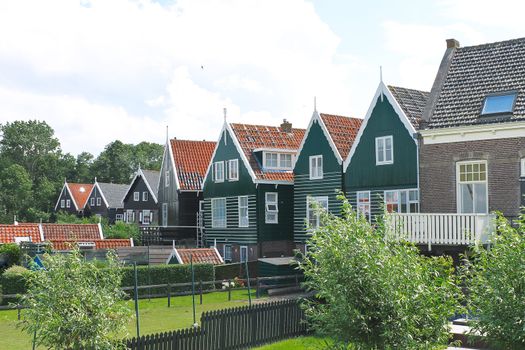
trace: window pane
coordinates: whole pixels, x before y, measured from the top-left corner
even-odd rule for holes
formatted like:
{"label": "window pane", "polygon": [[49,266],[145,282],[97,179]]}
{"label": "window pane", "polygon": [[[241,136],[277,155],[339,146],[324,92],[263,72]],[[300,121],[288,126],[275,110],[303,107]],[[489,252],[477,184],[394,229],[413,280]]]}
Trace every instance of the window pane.
{"label": "window pane", "polygon": [[488,211],[487,198],[487,188],[485,183],[482,184],[480,183],[476,184],[474,184],[475,202],[475,212],[478,213],[487,213]]}
{"label": "window pane", "polygon": [[474,204],[474,200],[473,185],[471,184],[460,184],[460,213],[473,213],[474,209],[473,204]]}
{"label": "window pane", "polygon": [[376,142],[376,152],[377,162],[384,162],[384,140],[382,139],[377,139]]}
{"label": "window pane", "polygon": [[482,114],[503,113],[512,112],[515,98],[517,94],[513,93],[512,94],[492,96],[486,96],[484,104]]}
{"label": "window pane", "polygon": [[385,161],[392,161],[392,138],[388,137],[389,138],[385,138]]}
{"label": "window pane", "polygon": [[292,166],[292,156],[289,154],[280,154],[280,167],[285,168],[291,168]]}

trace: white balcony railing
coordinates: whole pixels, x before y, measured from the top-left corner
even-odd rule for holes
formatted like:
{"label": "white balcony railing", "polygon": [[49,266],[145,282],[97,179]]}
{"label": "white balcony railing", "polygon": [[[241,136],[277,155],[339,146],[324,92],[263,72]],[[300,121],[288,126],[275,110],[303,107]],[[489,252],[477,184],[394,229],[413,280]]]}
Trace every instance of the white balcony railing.
{"label": "white balcony railing", "polygon": [[461,245],[484,244],[488,243],[489,236],[494,232],[494,222],[495,216],[491,214],[428,214],[422,213],[406,214],[394,213],[387,216],[388,233],[395,239],[403,239],[416,244],[423,245],[428,245],[429,251],[432,245]]}

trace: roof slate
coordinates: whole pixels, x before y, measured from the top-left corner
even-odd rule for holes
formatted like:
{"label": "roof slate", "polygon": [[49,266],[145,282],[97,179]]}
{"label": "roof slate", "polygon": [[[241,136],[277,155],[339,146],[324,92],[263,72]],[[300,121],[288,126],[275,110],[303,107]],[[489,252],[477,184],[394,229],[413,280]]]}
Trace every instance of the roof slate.
{"label": "roof slate", "polygon": [[78,210],[83,210],[87,202],[88,198],[94,184],[67,183],[66,184],[68,187],[70,192],[74,199],[77,206],[78,206]]}
{"label": "roof slate", "polygon": [[98,182],[97,183],[104,197],[108,203],[108,208],[122,208],[123,206],[122,200],[128,190],[129,186],[128,184],[119,184]]}
{"label": "roof slate", "polygon": [[[429,128],[439,128],[513,121],[525,121],[525,38],[511,40],[467,47],[455,48],[442,86],[436,97],[436,104],[430,115]],[[513,114],[494,118],[480,116],[484,99],[489,94],[509,91],[516,91],[517,95]]]}
{"label": "roof slate", "polygon": [[146,170],[142,169],[145,179],[151,188],[155,195],[156,197],[157,193],[160,179],[160,172],[158,171],[150,170]]}
{"label": "roof slate", "polygon": [[320,113],[320,115],[342,159],[346,159],[349,153],[363,120],[358,118],[354,118],[330,114]]}
{"label": "roof slate", "polygon": [[16,224],[18,225],[10,224],[0,224],[0,244],[11,243],[15,243],[15,237],[30,237],[31,242],[41,242],[41,238],[39,229],[38,224]]}
{"label": "roof slate", "polygon": [[292,128],[290,133],[286,132],[280,127],[231,123],[230,125],[251,167],[255,174],[257,180],[280,181],[292,182],[294,180],[292,171],[262,170],[262,166],[255,157],[253,150],[260,148],[272,149],[293,150],[298,151],[303,137],[305,133],[305,129]]}
{"label": "roof slate", "polygon": [[176,250],[181,259],[183,264],[190,264],[192,254],[193,256],[193,263],[202,263],[218,265],[223,263],[222,259],[215,248],[200,248],[184,249],[180,248]]}
{"label": "roof slate", "polygon": [[393,86],[388,86],[388,88],[415,129],[418,130],[422,119],[423,113],[429,98],[430,94],[429,92]]}
{"label": "roof slate", "polygon": [[171,139],[170,142],[173,154],[174,161],[181,190],[196,191],[202,190],[202,186],[205,175],[216,145],[216,142],[204,141],[196,141]]}
{"label": "roof slate", "polygon": [[87,240],[91,241],[100,239],[101,235],[98,224],[59,224],[43,223],[42,228],[44,239],[48,241],[59,240],[82,240]]}

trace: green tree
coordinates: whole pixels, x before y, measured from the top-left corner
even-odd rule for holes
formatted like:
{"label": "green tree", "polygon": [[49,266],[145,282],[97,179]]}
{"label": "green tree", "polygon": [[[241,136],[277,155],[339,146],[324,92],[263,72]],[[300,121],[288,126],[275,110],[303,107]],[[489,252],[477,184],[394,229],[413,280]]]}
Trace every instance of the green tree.
{"label": "green tree", "polygon": [[0,171],[0,212],[3,213],[1,218],[3,222],[11,224],[15,215],[19,218],[24,217],[26,211],[32,202],[32,182],[28,173],[21,165],[14,164]]}
{"label": "green tree", "polygon": [[121,267],[112,253],[108,254],[107,260],[108,268],[102,270],[96,267],[95,263],[85,261],[79,250],[76,248],[69,254],[44,255],[44,262],[45,269],[31,275],[28,282],[29,287],[28,292],[23,298],[23,303],[29,307],[21,324],[22,328],[32,336],[36,332],[36,343],[47,348],[60,349],[113,349],[122,347],[122,343],[118,345],[112,337],[126,333],[126,327],[131,317],[130,310],[125,303],[118,302],[124,298],[124,294],[120,289],[122,274]]}
{"label": "green tree", "polygon": [[93,163],[94,157],[91,153],[87,152],[83,152],[78,155],[76,159],[75,170],[75,174],[70,177],[71,180],[82,183],[91,182],[93,181],[94,176],[91,171],[91,167]]}
{"label": "green tree", "polygon": [[364,217],[356,214],[351,208],[348,202],[344,200],[342,218],[322,212],[322,227],[314,231],[307,244],[311,248],[300,266],[305,274],[307,288],[316,291],[318,300],[307,304],[306,313],[313,328],[321,335],[335,340],[331,348],[374,349],[431,349],[438,344],[448,344],[448,319],[458,311],[460,290],[456,283],[451,258],[428,258],[421,255],[417,248],[409,244],[386,239],[384,224],[373,228]]}
{"label": "green tree", "polygon": [[121,183],[128,183],[134,170],[132,165],[133,153],[133,145],[125,144],[118,140],[107,145],[105,148],[95,160],[92,166],[94,175],[96,174],[98,181],[104,182]]}
{"label": "green tree", "polygon": [[463,275],[466,281],[468,296],[468,308],[475,317],[471,322],[472,332],[480,332],[477,334],[484,334],[494,349],[525,349],[525,224],[525,216],[521,214],[517,229],[511,226],[507,220],[499,213],[496,222],[498,234],[492,237],[490,250],[480,246],[472,249],[470,256],[465,262],[463,270]]}
{"label": "green tree", "polygon": [[146,142],[142,142],[134,146],[133,155],[133,161],[132,165],[133,169],[137,169],[139,166],[143,169],[156,170],[160,170],[164,150],[164,146],[158,144]]}

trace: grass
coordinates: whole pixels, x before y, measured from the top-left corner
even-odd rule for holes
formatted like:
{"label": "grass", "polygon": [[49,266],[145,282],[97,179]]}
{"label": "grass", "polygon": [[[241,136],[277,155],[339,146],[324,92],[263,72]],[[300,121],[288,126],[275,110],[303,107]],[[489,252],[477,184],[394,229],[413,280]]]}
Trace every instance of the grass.
{"label": "grass", "polygon": [[[147,299],[139,300],[140,331],[142,335],[189,327],[193,324],[192,301],[192,296],[171,297],[171,307],[167,308],[167,298]],[[31,336],[23,332],[16,327],[17,323],[17,310],[7,310],[5,311],[0,311],[0,349],[7,350],[24,350],[31,349]],[[203,305],[199,305],[199,297],[195,296],[196,306],[196,319],[199,323],[201,313],[207,311],[239,306],[248,304],[248,291],[240,290],[238,291],[232,291],[232,301],[228,301],[227,293],[221,292],[216,292],[203,295]],[[135,316],[127,326],[130,336],[136,336],[136,329]],[[132,301],[125,301],[133,311],[135,306]],[[252,298],[255,299],[255,293],[252,293]],[[24,312],[22,309],[22,320],[24,316]]]}
{"label": "grass", "polygon": [[302,337],[294,338],[267,345],[253,349],[262,350],[288,350],[311,349],[324,349],[327,344],[325,339],[311,336],[309,337]]}

